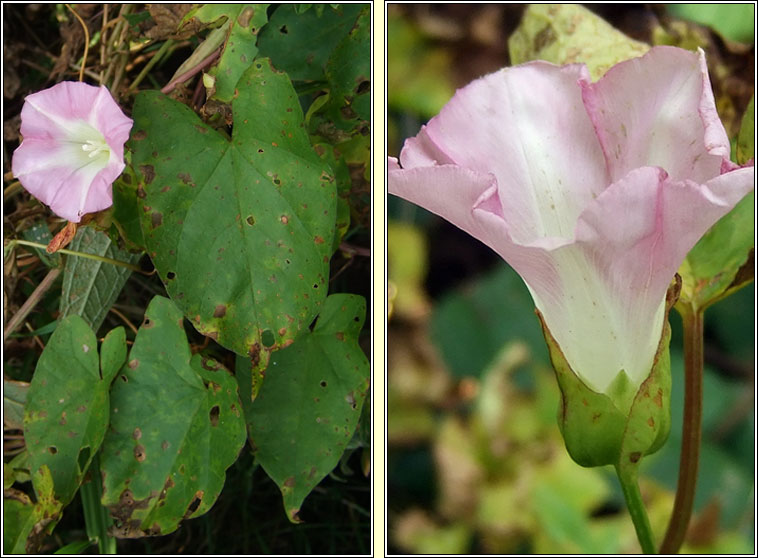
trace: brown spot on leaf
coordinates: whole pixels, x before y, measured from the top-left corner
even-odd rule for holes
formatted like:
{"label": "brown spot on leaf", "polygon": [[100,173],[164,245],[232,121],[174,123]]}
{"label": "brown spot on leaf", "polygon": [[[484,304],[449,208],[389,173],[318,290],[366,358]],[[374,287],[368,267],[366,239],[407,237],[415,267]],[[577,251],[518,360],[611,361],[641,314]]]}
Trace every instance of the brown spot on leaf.
{"label": "brown spot on leaf", "polygon": [[254,8],[248,7],[241,12],[237,18],[237,21],[241,27],[246,28],[249,24],[255,12]]}
{"label": "brown spot on leaf", "polygon": [[59,424],[64,425],[67,423],[66,417],[66,413],[64,410],[61,415],[61,420],[60,418]]}
{"label": "brown spot on leaf", "polygon": [[85,412],[87,408],[86,407],[85,405],[80,405],[76,410],[77,413],[81,413]]}
{"label": "brown spot on leaf", "polygon": [[632,452],[629,457],[630,462],[633,463],[637,463],[641,457],[641,453],[639,452]]}
{"label": "brown spot on leaf", "polygon": [[344,336],[343,332],[338,332],[335,334],[337,339],[340,341],[344,341]]}
{"label": "brown spot on leaf", "polygon": [[323,238],[321,236],[317,235],[316,235],[314,239],[314,242],[317,244],[322,244],[325,242]]}
{"label": "brown spot on leaf", "polygon": [[151,223],[153,228],[157,228],[158,226],[162,225],[162,213],[158,212],[154,212],[151,216]]}
{"label": "brown spot on leaf", "polygon": [[209,415],[210,421],[212,427],[217,427],[219,419],[220,409],[218,405],[214,405],[210,411]]}
{"label": "brown spot on leaf", "polygon": [[168,441],[164,440],[161,444],[161,449],[164,451],[168,449],[169,446],[170,448],[170,444]]}
{"label": "brown spot on leaf", "polygon": [[249,350],[248,355],[251,361],[252,366],[255,367],[259,364],[260,360],[260,346],[257,342],[251,346]]}
{"label": "brown spot on leaf", "polygon": [[227,310],[227,306],[223,304],[218,304],[215,308],[213,315],[213,317],[217,318],[221,318],[225,316]]}
{"label": "brown spot on leaf", "polygon": [[[214,371],[222,369],[222,365],[214,360],[209,358],[203,357],[201,362],[201,366],[205,369],[210,371]],[[209,382],[205,384],[208,385],[208,383],[214,386],[218,385],[213,382]]]}
{"label": "brown spot on leaf", "polygon": [[291,476],[284,480],[283,486],[290,488],[294,487],[295,485],[295,480],[294,476]]}
{"label": "brown spot on leaf", "polygon": [[133,432],[132,437],[134,438],[132,439],[139,440],[142,436],[142,432],[140,428],[138,426]]}
{"label": "brown spot on leaf", "polygon": [[137,359],[133,359],[129,361],[127,365],[130,369],[135,369],[137,368],[139,364],[139,360]]}
{"label": "brown spot on leaf", "polygon": [[649,417],[648,421],[647,422],[650,427],[653,428],[655,427],[655,422],[653,417]]}
{"label": "brown spot on leaf", "polygon": [[285,225],[288,224],[289,218],[288,220],[288,216],[284,215],[283,214],[280,218],[281,223]]}
{"label": "brown spot on leaf", "polygon": [[140,171],[144,177],[145,184],[149,184],[153,181],[155,177],[155,173],[153,165],[140,165]]}
{"label": "brown spot on leaf", "polygon": [[188,173],[178,173],[177,177],[185,184],[190,184],[192,183],[192,179],[190,174]]}
{"label": "brown spot on leaf", "polygon": [[135,141],[140,141],[144,140],[147,136],[147,134],[146,130],[139,130],[132,135],[132,139]]}
{"label": "brown spot on leaf", "polygon": [[141,445],[138,444],[134,449],[134,455],[135,459],[139,462],[143,462],[144,461],[146,457],[145,448]]}

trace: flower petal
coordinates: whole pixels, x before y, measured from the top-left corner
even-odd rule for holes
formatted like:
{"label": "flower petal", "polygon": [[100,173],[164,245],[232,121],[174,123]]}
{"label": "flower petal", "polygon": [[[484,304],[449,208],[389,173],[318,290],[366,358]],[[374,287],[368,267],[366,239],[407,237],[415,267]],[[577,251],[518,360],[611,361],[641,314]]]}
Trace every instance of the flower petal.
{"label": "flower petal", "polygon": [[[437,149],[458,165],[484,173],[493,173],[497,179],[502,210],[516,240],[524,244],[543,236],[572,237],[576,219],[584,206],[608,184],[601,149],[583,104],[577,80],[588,77],[586,67],[579,65],[560,67],[544,62],[534,62],[505,69],[475,81],[457,92],[453,98],[408,147],[429,156]],[[404,165],[409,156],[401,153],[401,161]]]}
{"label": "flower petal", "polygon": [[[495,180],[492,175],[480,173],[454,165],[442,165],[388,171],[388,191],[422,207],[442,217],[473,236],[486,242],[487,232],[481,229],[481,224],[474,219],[471,211],[478,199],[488,190],[493,188]],[[391,170],[394,166],[391,160],[389,164]]]}
{"label": "flower petal", "polygon": [[79,145],[37,139],[24,139],[14,153],[12,164],[13,173],[22,183],[25,189],[42,202],[51,207],[56,214],[72,222],[80,222],[82,214],[100,211],[112,206],[112,194],[110,186],[123,170],[125,166],[123,162],[113,157],[105,164],[96,158],[84,164],[71,162],[82,161]]}
{"label": "flower petal", "polygon": [[613,67],[595,84],[585,79],[580,82],[587,111],[594,125],[601,143],[612,181],[620,179],[633,169],[645,166],[658,166],[666,170],[674,180],[690,179],[701,183],[719,174],[722,161],[729,157],[729,141],[716,111],[703,51],[696,53],[673,47],[662,46],[653,48],[644,56],[623,62]]}

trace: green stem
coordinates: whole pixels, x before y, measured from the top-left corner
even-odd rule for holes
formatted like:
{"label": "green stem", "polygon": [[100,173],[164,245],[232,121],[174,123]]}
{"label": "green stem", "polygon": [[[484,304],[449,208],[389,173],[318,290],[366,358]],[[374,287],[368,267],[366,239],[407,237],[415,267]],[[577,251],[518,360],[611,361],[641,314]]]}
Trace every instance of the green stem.
{"label": "green stem", "polygon": [[165,54],[173,43],[172,39],[167,39],[162,45],[158,51],[147,63],[140,73],[131,84],[128,90],[130,92],[136,89],[141,82],[153,67]]}
{"label": "green stem", "polygon": [[[102,256],[69,250],[67,249],[60,249],[54,252],[86,258],[123,267],[142,273],[142,271],[140,267],[130,263]],[[45,244],[29,241],[15,239],[8,242],[5,249],[8,250],[12,248],[15,244],[34,247],[42,249],[48,248]]]}
{"label": "green stem", "polygon": [[678,552],[685,538],[693,509],[699,460],[703,394],[703,366],[704,362],[703,349],[704,315],[703,311],[686,305],[681,305],[676,307],[682,317],[684,341],[684,362],[685,382],[683,427],[678,484],[672,515],[660,550],[661,554],[672,554]]}
{"label": "green stem", "polygon": [[623,471],[621,467],[616,467],[617,473],[630,515],[633,522],[642,551],[646,554],[656,554],[654,538],[642,497],[638,486],[636,469]]}
{"label": "green stem", "polygon": [[102,490],[100,481],[101,477],[99,466],[99,455],[95,454],[90,465],[89,472],[91,480],[82,484],[80,488],[80,495],[83,507],[87,534],[90,540],[97,540],[100,554],[116,554],[116,539],[107,534],[112,521],[108,513],[101,503]]}

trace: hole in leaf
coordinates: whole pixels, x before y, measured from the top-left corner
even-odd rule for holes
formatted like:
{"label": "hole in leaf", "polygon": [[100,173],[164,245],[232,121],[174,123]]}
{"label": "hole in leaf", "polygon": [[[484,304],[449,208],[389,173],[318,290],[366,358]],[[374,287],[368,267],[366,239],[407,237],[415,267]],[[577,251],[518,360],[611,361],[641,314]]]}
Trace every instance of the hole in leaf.
{"label": "hole in leaf", "polygon": [[167,274],[167,278],[168,280],[172,280],[175,279],[176,275],[176,273],[172,271],[169,271]]}
{"label": "hole in leaf", "polygon": [[255,222],[254,216],[250,215],[246,218],[246,221],[249,226],[253,226]]}
{"label": "hole in leaf", "polygon": [[279,30],[281,34],[288,34],[288,30],[286,25],[282,25]]}
{"label": "hole in leaf", "polygon": [[327,386],[327,382],[324,380],[323,379],[320,383],[320,385],[323,389],[324,388]]}
{"label": "hole in leaf", "polygon": [[275,341],[274,335],[271,330],[264,330],[261,335],[261,339],[264,347],[270,347],[274,345]]}
{"label": "hole in leaf", "polygon": [[124,383],[127,383],[128,382],[128,378],[124,375],[121,375],[121,378]]}
{"label": "hole in leaf", "polygon": [[199,491],[194,497],[192,501],[188,507],[186,514],[185,513],[185,518],[194,513],[199,507],[202,500],[202,491]]}
{"label": "hole in leaf", "polygon": [[58,449],[54,446],[50,446],[49,448],[48,446],[48,452],[53,455],[57,454]]}
{"label": "hole in leaf", "polygon": [[370,91],[370,81],[366,80],[362,81],[362,83],[361,81],[356,90],[356,94],[359,95],[367,92]]}
{"label": "hole in leaf", "polygon": [[210,411],[210,419],[211,425],[212,427],[216,427],[218,425],[220,409],[218,405],[214,405]]}

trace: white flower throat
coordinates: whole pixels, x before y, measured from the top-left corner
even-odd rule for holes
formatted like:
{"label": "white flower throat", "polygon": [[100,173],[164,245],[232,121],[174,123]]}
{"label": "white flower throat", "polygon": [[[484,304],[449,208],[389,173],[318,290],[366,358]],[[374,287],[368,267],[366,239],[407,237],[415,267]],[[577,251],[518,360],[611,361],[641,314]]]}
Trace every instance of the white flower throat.
{"label": "white flower throat", "polygon": [[88,157],[91,159],[97,156],[101,153],[109,154],[110,150],[108,145],[104,138],[101,140],[94,140],[90,139],[81,145],[82,150],[88,153]]}

